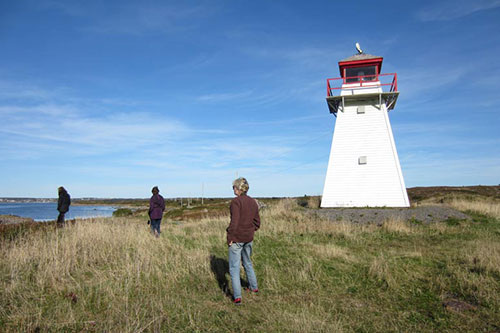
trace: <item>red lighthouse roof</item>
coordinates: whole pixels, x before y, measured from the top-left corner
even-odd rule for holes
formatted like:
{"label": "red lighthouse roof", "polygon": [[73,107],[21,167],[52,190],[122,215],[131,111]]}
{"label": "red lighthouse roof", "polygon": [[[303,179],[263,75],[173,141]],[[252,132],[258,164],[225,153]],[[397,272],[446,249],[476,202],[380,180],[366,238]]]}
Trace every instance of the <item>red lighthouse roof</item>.
{"label": "red lighthouse roof", "polygon": [[357,54],[345,59],[339,61],[339,68],[341,76],[345,78],[345,70],[343,69],[357,67],[372,66],[376,66],[377,74],[381,73],[381,69],[383,57],[362,53],[361,54]]}
{"label": "red lighthouse roof", "polygon": [[359,54],[359,53],[350,57],[339,61],[339,63],[344,62],[349,62],[362,60],[379,59],[383,59],[382,57],[368,54],[364,53]]}

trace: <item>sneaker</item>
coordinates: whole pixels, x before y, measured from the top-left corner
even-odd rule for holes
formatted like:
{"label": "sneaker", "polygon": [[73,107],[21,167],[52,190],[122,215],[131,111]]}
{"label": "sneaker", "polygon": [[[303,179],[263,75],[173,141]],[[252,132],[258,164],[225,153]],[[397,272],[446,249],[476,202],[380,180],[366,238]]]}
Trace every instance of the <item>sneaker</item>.
{"label": "sneaker", "polygon": [[240,305],[241,303],[241,298],[235,298],[237,299],[233,299],[235,300],[233,301],[235,305]]}
{"label": "sneaker", "polygon": [[244,288],[245,290],[249,292],[258,293],[259,292],[258,288],[256,289]]}

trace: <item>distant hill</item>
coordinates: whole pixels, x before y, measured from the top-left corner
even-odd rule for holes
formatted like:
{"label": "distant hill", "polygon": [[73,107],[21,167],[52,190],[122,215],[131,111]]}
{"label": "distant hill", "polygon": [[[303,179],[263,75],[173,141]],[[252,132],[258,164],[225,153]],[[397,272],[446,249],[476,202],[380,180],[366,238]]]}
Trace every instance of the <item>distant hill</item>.
{"label": "distant hill", "polygon": [[[417,187],[407,188],[408,194],[410,201],[415,202],[431,199],[438,199],[445,196],[456,195],[462,197],[466,196],[477,197],[488,197],[496,199],[500,199],[500,185],[478,185],[474,186],[439,186]],[[149,198],[72,198],[72,204],[78,204],[97,205],[101,204],[108,205],[114,205],[118,206],[123,205],[141,206],[149,204]],[[0,203],[27,202],[57,202],[57,198],[0,198]],[[211,203],[216,203],[227,200],[232,198],[204,198],[206,204]],[[177,198],[165,198],[168,204],[173,205],[177,205],[183,199]],[[202,200],[199,198],[183,198],[185,205],[188,201],[193,202]],[[271,198],[259,198],[269,200],[276,199],[280,199],[280,197],[275,197]]]}
{"label": "distant hill", "polygon": [[492,185],[494,186],[485,186],[480,185],[476,186],[443,186],[421,187],[415,187],[407,189],[410,201],[413,202],[420,201],[433,198],[438,198],[446,196],[455,195],[462,197],[467,196],[475,197],[479,196],[484,197],[490,197],[496,199],[500,199],[500,186]]}

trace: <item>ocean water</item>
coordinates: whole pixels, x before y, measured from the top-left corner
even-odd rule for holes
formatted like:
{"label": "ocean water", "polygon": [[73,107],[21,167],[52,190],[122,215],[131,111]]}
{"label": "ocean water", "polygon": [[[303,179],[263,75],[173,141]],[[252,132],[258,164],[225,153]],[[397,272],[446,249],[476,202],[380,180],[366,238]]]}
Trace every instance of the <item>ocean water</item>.
{"label": "ocean water", "polygon": [[[57,207],[57,203],[0,203],[0,215],[14,215],[32,218],[36,221],[43,221],[56,220],[58,215]],[[116,208],[111,206],[103,206],[95,205],[91,206],[81,205],[71,205],[69,212],[65,214],[65,219],[100,217],[111,217]]]}

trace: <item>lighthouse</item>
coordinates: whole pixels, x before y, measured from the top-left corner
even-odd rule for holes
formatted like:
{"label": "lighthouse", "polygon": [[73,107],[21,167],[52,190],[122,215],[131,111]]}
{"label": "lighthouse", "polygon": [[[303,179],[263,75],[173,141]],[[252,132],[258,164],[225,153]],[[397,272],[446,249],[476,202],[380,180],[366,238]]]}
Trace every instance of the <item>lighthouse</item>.
{"label": "lighthouse", "polygon": [[339,62],[340,78],[327,79],[327,102],[329,110],[336,118],[330,154],[321,203],[321,207],[409,207],[409,201],[389,119],[388,112],[394,109],[399,94],[396,73],[381,74],[383,58],[364,53],[356,42],[357,54]]}

